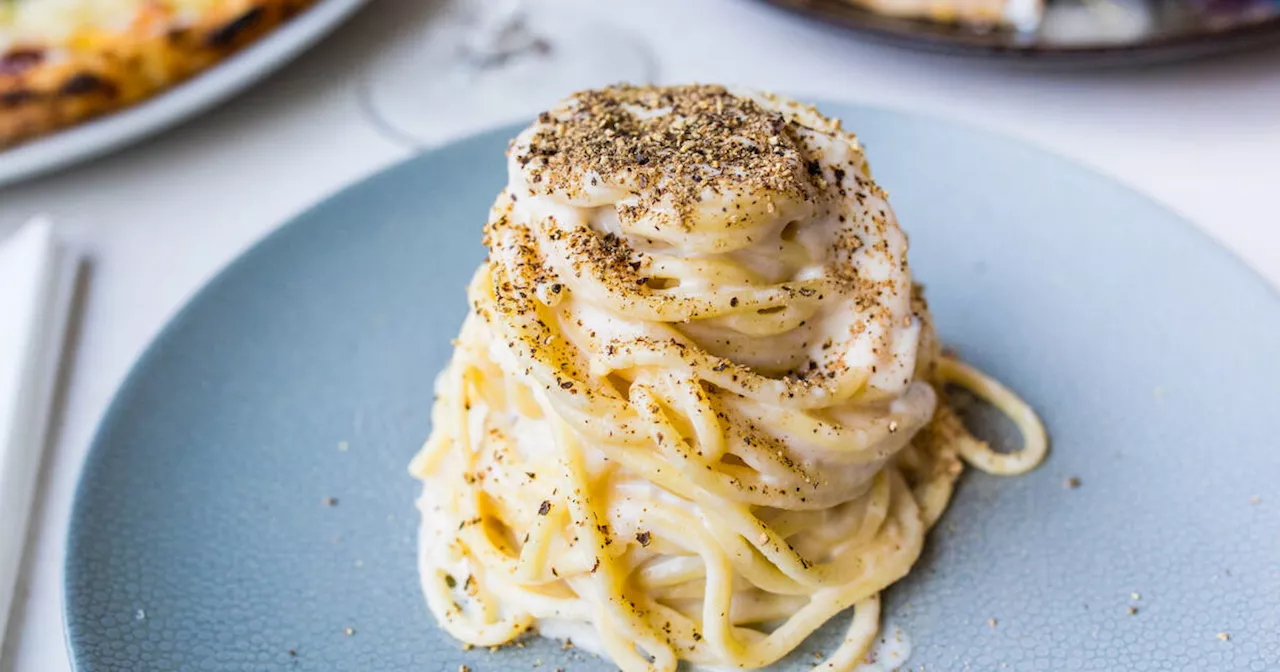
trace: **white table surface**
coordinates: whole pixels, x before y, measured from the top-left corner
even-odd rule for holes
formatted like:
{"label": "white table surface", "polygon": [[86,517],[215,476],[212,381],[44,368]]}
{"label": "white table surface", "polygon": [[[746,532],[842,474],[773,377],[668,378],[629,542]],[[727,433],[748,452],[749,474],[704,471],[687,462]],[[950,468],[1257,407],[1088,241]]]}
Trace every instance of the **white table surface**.
{"label": "white table surface", "polygon": [[[67,521],[76,478],[95,426],[131,364],[166,321],[197,288],[247,246],[319,198],[410,153],[380,136],[359,105],[355,87],[393,26],[412,25],[434,2],[379,0],[312,52],[235,101],[149,141],[91,164],[0,190],[0,236],[37,212],[51,212],[66,239],[84,248],[91,260],[76,336],[68,351],[69,381],[50,448],[22,580],[0,668],[24,672],[68,671],[61,612],[61,578]],[[1096,73],[1051,72],[913,53],[863,42],[746,0],[564,1],[630,26],[655,46],[663,81],[723,81],[821,97],[864,101],[956,119],[1010,134],[1078,160],[1158,200],[1202,227],[1276,284],[1280,284],[1280,219],[1274,199],[1280,187],[1280,49],[1177,67]]]}

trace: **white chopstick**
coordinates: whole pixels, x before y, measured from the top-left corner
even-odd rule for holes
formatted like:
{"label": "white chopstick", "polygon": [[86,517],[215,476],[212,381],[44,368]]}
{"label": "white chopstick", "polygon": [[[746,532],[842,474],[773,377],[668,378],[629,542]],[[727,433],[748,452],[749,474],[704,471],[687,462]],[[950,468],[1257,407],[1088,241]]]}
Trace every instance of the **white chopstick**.
{"label": "white chopstick", "polygon": [[0,240],[0,641],[6,630],[24,550],[27,531],[49,425],[49,419],[79,258],[61,249],[51,223],[42,217],[29,223],[5,240]]}

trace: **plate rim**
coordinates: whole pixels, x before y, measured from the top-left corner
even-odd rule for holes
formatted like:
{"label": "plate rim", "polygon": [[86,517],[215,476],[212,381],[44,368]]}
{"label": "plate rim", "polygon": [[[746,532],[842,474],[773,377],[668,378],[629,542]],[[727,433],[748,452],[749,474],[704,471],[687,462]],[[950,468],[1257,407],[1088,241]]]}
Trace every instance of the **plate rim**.
{"label": "plate rim", "polygon": [[1277,45],[1275,39],[1280,36],[1280,16],[1225,29],[1185,35],[1166,36],[1142,43],[1102,44],[1086,44],[1079,47],[1008,46],[989,44],[977,44],[926,33],[910,34],[863,22],[854,17],[859,14],[872,18],[910,23],[911,19],[882,16],[854,4],[838,12],[832,6],[843,0],[755,0],[760,4],[824,27],[849,34],[860,35],[878,43],[925,53],[988,59],[1046,67],[1125,67],[1151,65],[1218,56]]}
{"label": "plate rim", "polygon": [[[151,338],[131,365],[98,419],[77,472],[75,486],[65,530],[65,547],[59,591],[63,636],[71,669],[75,672],[97,672],[88,667],[93,661],[81,662],[72,641],[72,608],[68,587],[76,562],[79,531],[88,524],[89,515],[84,509],[86,484],[94,462],[103,459],[105,437],[115,417],[122,413],[124,393],[137,385],[148,365],[172,336],[177,325],[202,303],[212,290],[228,280],[237,269],[263,253],[273,241],[295,232],[318,212],[329,208],[338,200],[396,173],[413,170],[416,164],[435,154],[454,151],[490,136],[511,137],[529,123],[522,121],[467,134],[400,160],[370,173],[318,199],[266,232],[230,259],[192,293]],[[1234,251],[1227,247],[1189,219],[1129,184],[1073,158],[1053,151],[1037,143],[970,123],[921,112],[845,99],[798,95],[797,99],[825,110],[843,107],[845,119],[854,111],[871,111],[977,136],[984,142],[995,142],[1084,176],[1158,212],[1199,241],[1206,254],[1218,255],[1243,271],[1243,280],[1260,286],[1272,309],[1280,311],[1280,289]]]}
{"label": "plate rim", "polygon": [[289,63],[345,22],[370,0],[318,0],[315,4],[270,33],[211,68],[139,104],[0,151],[0,189],[106,155],[173,127],[206,111],[254,85]]}

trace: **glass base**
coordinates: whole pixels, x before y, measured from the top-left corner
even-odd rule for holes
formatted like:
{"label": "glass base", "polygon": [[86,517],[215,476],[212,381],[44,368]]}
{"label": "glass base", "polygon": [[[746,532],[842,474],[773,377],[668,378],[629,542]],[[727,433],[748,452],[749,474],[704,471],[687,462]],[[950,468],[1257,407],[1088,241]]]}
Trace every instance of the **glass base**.
{"label": "glass base", "polygon": [[502,39],[478,40],[471,27],[441,16],[426,29],[402,36],[376,57],[362,83],[363,102],[380,127],[392,139],[416,147],[427,146],[502,124],[527,119],[575,91],[621,82],[648,83],[656,80],[656,65],[649,51],[635,36],[618,27],[552,8],[534,8],[516,29],[506,30]]}

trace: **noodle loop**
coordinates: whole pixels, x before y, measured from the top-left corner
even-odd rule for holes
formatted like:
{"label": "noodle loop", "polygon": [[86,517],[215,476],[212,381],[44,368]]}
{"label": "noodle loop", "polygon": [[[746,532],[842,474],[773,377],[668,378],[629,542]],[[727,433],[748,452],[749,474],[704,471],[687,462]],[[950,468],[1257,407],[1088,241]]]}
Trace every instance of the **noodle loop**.
{"label": "noodle loop", "polygon": [[[906,574],[920,553],[926,532],[946,507],[962,456],[987,470],[1021,473],[1043,458],[1046,440],[1035,414],[1003,388],[962,365],[939,357],[928,310],[911,280],[906,240],[854,137],[812,108],[773,96],[708,86],[620,88],[581,92],[544,115],[511,144],[508,184],[491,211],[484,238],[491,254],[468,287],[471,306],[451,362],[438,381],[432,435],[410,469],[423,480],[422,581],[432,611],[450,634],[476,645],[504,644],[536,625],[544,634],[564,634],[609,656],[623,669],[674,671],[678,662],[751,669],[771,665],[844,608],[855,609],[849,632],[821,669],[850,670],[866,655],[878,631],[879,592]],[[971,387],[1019,420],[1028,448],[1014,457],[997,455],[969,436],[944,402],[943,382]]]}

